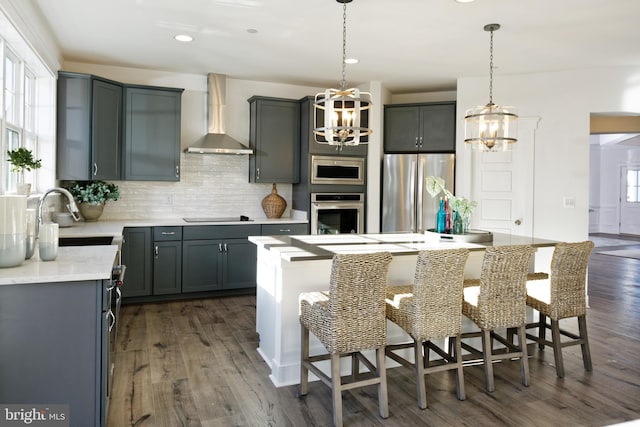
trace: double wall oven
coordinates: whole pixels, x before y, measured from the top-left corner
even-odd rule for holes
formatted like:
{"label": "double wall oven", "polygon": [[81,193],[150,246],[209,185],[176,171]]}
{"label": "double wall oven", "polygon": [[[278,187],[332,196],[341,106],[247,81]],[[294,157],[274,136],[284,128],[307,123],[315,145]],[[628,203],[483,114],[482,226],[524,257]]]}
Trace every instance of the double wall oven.
{"label": "double wall oven", "polygon": [[312,191],[310,195],[310,212],[311,234],[327,234],[364,233],[365,196],[364,192],[365,184],[365,157],[329,156],[311,155],[310,181]]}

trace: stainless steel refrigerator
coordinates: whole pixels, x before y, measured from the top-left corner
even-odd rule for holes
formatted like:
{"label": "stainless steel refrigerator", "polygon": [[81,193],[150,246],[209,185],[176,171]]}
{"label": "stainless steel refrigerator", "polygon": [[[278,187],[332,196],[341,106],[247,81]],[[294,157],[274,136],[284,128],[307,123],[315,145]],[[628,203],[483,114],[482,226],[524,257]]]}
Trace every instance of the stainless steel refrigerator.
{"label": "stainless steel refrigerator", "polygon": [[444,178],[448,191],[454,192],[454,176],[455,154],[385,154],[383,164],[382,215],[382,232],[416,232],[421,233],[428,229],[435,229],[436,215],[439,205],[440,196],[432,197],[425,189],[425,178],[431,175]]}

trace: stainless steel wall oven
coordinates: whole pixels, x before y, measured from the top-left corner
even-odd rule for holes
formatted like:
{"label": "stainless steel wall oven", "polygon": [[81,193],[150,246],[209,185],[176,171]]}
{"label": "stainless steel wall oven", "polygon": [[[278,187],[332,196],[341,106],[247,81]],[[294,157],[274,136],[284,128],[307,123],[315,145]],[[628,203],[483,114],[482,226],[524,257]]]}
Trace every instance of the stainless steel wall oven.
{"label": "stainless steel wall oven", "polygon": [[313,155],[311,159],[311,184],[353,185],[364,185],[365,181],[365,157],[323,156]]}
{"label": "stainless steel wall oven", "polygon": [[311,234],[331,234],[360,233],[364,232],[364,193],[311,193]]}

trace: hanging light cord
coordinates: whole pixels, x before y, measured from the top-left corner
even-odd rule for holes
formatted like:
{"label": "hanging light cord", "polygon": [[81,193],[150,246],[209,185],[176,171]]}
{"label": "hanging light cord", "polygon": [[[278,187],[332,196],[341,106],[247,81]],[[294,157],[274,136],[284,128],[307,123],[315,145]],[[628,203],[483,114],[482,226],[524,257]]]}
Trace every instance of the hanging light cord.
{"label": "hanging light cord", "polygon": [[342,79],[340,85],[341,91],[346,89],[346,37],[347,32],[346,27],[346,21],[347,17],[346,12],[347,8],[346,1],[343,5],[343,33],[342,56]]}
{"label": "hanging light cord", "polygon": [[489,91],[490,96],[489,105],[493,105],[492,97],[493,85],[493,37],[494,31],[493,28],[490,32],[490,61],[489,70],[490,74]]}

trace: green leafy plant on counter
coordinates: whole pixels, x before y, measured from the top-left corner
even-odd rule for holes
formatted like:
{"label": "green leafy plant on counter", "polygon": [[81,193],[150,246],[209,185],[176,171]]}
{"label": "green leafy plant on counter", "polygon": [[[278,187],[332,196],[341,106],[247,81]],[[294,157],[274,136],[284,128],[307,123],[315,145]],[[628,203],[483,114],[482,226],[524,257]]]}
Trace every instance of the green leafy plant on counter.
{"label": "green leafy plant on counter", "polygon": [[98,204],[103,204],[110,200],[118,200],[120,195],[118,186],[112,183],[108,183],[103,181],[78,181],[70,184],[67,188],[77,202],[81,203]]}
{"label": "green leafy plant on counter", "polygon": [[453,195],[450,191],[445,188],[445,182],[443,178],[434,176],[426,176],[425,181],[426,189],[432,197],[437,197],[441,192],[448,198],[450,207],[459,213],[462,218],[466,218],[468,219],[477,205],[477,201],[471,201],[464,197],[458,197]]}

